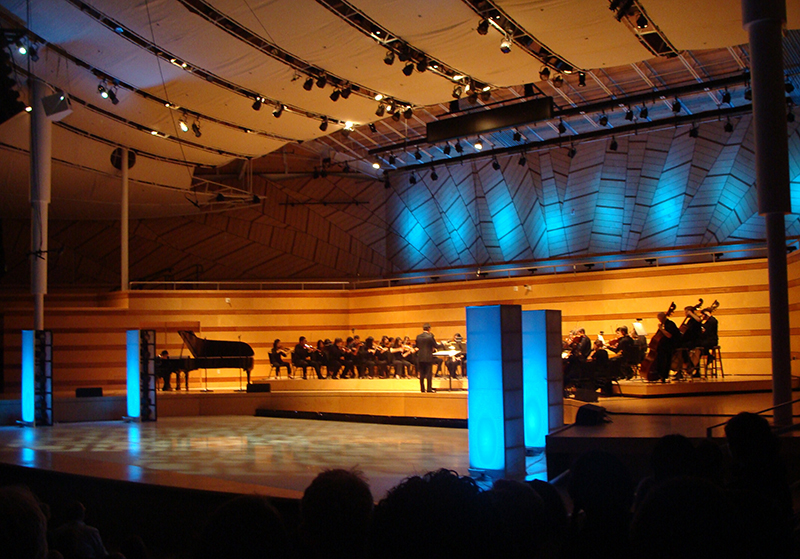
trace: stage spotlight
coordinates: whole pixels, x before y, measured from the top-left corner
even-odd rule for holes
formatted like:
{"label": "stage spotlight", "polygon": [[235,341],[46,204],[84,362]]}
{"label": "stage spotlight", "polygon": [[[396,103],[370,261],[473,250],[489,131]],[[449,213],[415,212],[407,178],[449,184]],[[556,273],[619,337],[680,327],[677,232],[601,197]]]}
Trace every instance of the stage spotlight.
{"label": "stage spotlight", "polygon": [[395,55],[394,51],[390,50],[387,50],[386,54],[383,59],[385,64],[390,65],[394,63],[395,59]]}
{"label": "stage spotlight", "polygon": [[468,102],[473,105],[477,104],[478,100],[478,93],[477,91],[473,89],[470,93],[468,97]]}
{"label": "stage spotlight", "polygon": [[526,156],[525,154],[522,154],[519,159],[518,161],[518,165],[521,166],[522,166],[526,165],[527,161]]}
{"label": "stage spotlight", "polygon": [[645,29],[647,28],[649,23],[647,19],[644,15],[640,14],[636,21],[637,28],[640,29]]}
{"label": "stage spotlight", "polygon": [[586,74],[583,72],[578,72],[578,83],[579,87],[586,87]]}
{"label": "stage spotlight", "polygon": [[456,99],[459,99],[463,93],[463,88],[460,84],[456,84],[452,92],[452,96]]}
{"label": "stage spotlight", "polygon": [[443,153],[448,156],[450,155],[452,149],[449,143],[446,143],[446,144],[443,149]]}
{"label": "stage spotlight", "polygon": [[394,122],[399,122],[401,117],[401,114],[399,110],[396,110],[392,115],[392,120],[396,121]]}
{"label": "stage spotlight", "polygon": [[324,132],[325,131],[327,130],[328,126],[328,120],[325,116],[319,126],[319,129]]}
{"label": "stage spotlight", "polygon": [[608,125],[608,116],[604,113],[599,117],[598,122],[599,125],[604,127]]}
{"label": "stage spotlight", "polygon": [[192,130],[194,134],[197,138],[201,137],[202,133],[199,124],[195,121],[191,126]]}
{"label": "stage spotlight", "polygon": [[179,121],[179,126],[181,130],[181,131],[185,133],[189,131],[189,127],[185,119],[185,117],[181,117]]}
{"label": "stage spotlight", "polygon": [[628,108],[625,113],[625,117],[624,117],[626,121],[633,121],[634,117],[634,115],[633,111],[629,108]]}
{"label": "stage spotlight", "polygon": [[260,110],[262,103],[261,98],[257,97],[252,105],[253,110],[258,111]]}
{"label": "stage spotlight", "polygon": [[482,19],[479,23],[476,29],[477,33],[480,35],[487,35],[489,27],[489,20],[487,19]]}
{"label": "stage spotlight", "polygon": [[422,155],[419,149],[417,149],[414,154],[414,158],[417,160],[421,160],[422,159]]}
{"label": "stage spotlight", "polygon": [[563,87],[564,80],[563,75],[559,74],[556,74],[552,80],[552,84],[555,88],[559,88],[559,89]]}
{"label": "stage spotlight", "polygon": [[730,104],[731,102],[731,96],[730,92],[726,88],[723,93],[721,99],[722,104]]}
{"label": "stage spotlight", "polygon": [[108,99],[112,102],[113,105],[117,105],[119,102],[119,100],[116,95],[115,89],[109,89],[107,92]]}
{"label": "stage spotlight", "polygon": [[[32,46],[28,49],[28,55],[30,59],[34,62],[37,62],[39,59],[38,52],[36,48]],[[788,90],[787,88],[787,92],[792,92]],[[789,85],[788,83],[787,81],[787,85]]]}
{"label": "stage spotlight", "polygon": [[322,88],[326,87],[327,81],[327,76],[324,74],[322,74],[317,78],[316,83],[317,87]]}
{"label": "stage spotlight", "polygon": [[699,128],[697,125],[693,124],[688,133],[689,137],[694,138],[698,138],[699,134]]}
{"label": "stage spotlight", "polygon": [[390,100],[388,103],[387,108],[387,112],[391,114],[394,113],[397,107],[394,101]]}
{"label": "stage spotlight", "polygon": [[515,130],[513,134],[512,138],[514,142],[519,142],[522,140],[522,136],[520,132],[516,130]]}
{"label": "stage spotlight", "polygon": [[376,133],[377,131],[376,127],[374,123],[370,123],[369,122],[368,127],[371,133]]}
{"label": "stage spotlight", "polygon": [[501,41],[500,46],[500,51],[505,54],[506,54],[510,53],[512,46],[512,41],[510,37],[506,35]]}
{"label": "stage spotlight", "polygon": [[433,181],[437,181],[439,177],[435,170],[436,169],[432,169],[431,174],[430,176]]}
{"label": "stage spotlight", "polygon": [[460,154],[463,153],[463,147],[458,140],[454,145],[456,152]]}
{"label": "stage spotlight", "polygon": [[414,174],[412,173],[410,176],[409,181],[411,185],[415,185],[417,181],[417,180]]}
{"label": "stage spotlight", "polygon": [[303,88],[306,91],[311,91],[313,87],[314,83],[314,82],[313,78],[309,77],[304,81]]}
{"label": "stage spotlight", "polygon": [[543,66],[540,70],[539,72],[539,76],[541,81],[545,81],[549,79],[550,75],[550,70],[547,66]]}
{"label": "stage spotlight", "polygon": [[18,52],[21,55],[26,55],[28,51],[26,46],[20,41],[19,40],[16,44]]}
{"label": "stage spotlight", "polygon": [[375,114],[375,115],[379,117],[383,117],[385,113],[386,107],[383,103],[380,103],[377,108]]}
{"label": "stage spotlight", "polygon": [[724,126],[724,130],[728,133],[732,133],[734,129],[734,127],[729,118],[728,118]]}
{"label": "stage spotlight", "polygon": [[492,167],[495,171],[499,171],[501,167],[501,166],[497,160],[497,159],[493,157],[492,160],[492,164],[491,162]]}
{"label": "stage spotlight", "polygon": [[483,144],[481,139],[479,138],[478,138],[473,145],[474,149],[478,151],[481,151],[483,148]]}
{"label": "stage spotlight", "polygon": [[407,107],[403,113],[404,118],[406,119],[410,119],[413,115],[413,110],[411,107]]}
{"label": "stage spotlight", "polygon": [[98,92],[102,98],[107,99],[108,99],[109,95],[108,96],[108,91],[104,83],[100,83],[97,88]]}
{"label": "stage spotlight", "polygon": [[424,72],[427,70],[428,66],[428,60],[424,57],[416,64],[416,68],[418,72]]}
{"label": "stage spotlight", "polygon": [[673,101],[672,106],[672,112],[676,114],[680,113],[681,109],[681,104],[680,100],[677,98]]}
{"label": "stage spotlight", "polygon": [[565,124],[564,126],[563,120],[560,119],[557,128],[559,134],[563,134],[566,133],[567,130]]}
{"label": "stage spotlight", "polygon": [[396,159],[394,155],[392,154],[390,154],[388,158],[388,162],[389,164],[394,166],[396,162]]}
{"label": "stage spotlight", "polygon": [[412,62],[408,62],[404,67],[402,71],[403,74],[408,77],[412,75],[414,68],[414,63]]}
{"label": "stage spotlight", "polygon": [[279,104],[274,110],[272,114],[276,118],[280,118],[283,112],[285,107],[283,104]]}
{"label": "stage spotlight", "polygon": [[[787,78],[785,84],[785,89],[786,93],[792,93],[795,89],[795,88],[792,82]],[[33,53],[34,49],[31,48],[29,52]],[[31,54],[31,58],[33,58],[33,54]]]}
{"label": "stage spotlight", "polygon": [[479,95],[480,99],[485,103],[489,101],[491,98],[491,90],[487,87],[482,90]]}
{"label": "stage spotlight", "polygon": [[330,99],[335,102],[338,101],[339,98],[341,94],[339,90],[338,89],[334,89],[330,96]]}
{"label": "stage spotlight", "polygon": [[647,119],[648,117],[649,112],[647,107],[643,105],[640,111],[639,116],[641,119]]}
{"label": "stage spotlight", "polygon": [[348,99],[352,92],[352,87],[349,85],[342,89],[341,90],[341,97],[344,99]]}
{"label": "stage spotlight", "polygon": [[572,159],[576,156],[577,152],[576,148],[573,146],[571,146],[568,150],[567,154],[570,159]]}
{"label": "stage spotlight", "polygon": [[615,152],[618,150],[618,143],[614,137],[612,135],[612,139],[609,145],[609,150]]}

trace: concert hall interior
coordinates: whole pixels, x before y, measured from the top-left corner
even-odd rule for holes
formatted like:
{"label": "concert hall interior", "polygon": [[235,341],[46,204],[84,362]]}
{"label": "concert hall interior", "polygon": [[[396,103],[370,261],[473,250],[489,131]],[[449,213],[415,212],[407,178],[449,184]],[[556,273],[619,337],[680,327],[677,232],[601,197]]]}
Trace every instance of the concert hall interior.
{"label": "concert hall interior", "polygon": [[[683,434],[696,449],[710,443],[726,452],[725,423],[740,412],[758,413],[780,437],[789,478],[800,482],[800,441],[792,426],[800,410],[793,395],[800,387],[800,123],[800,2],[705,0],[402,0],[0,0],[0,445],[0,473],[37,491],[64,498],[71,483],[82,492],[89,510],[105,510],[103,492],[118,491],[125,506],[144,506],[135,486],[166,505],[154,518],[185,515],[176,525],[191,530],[175,540],[157,539],[157,557],[183,557],[203,515],[232,494],[268,495],[290,526],[300,525],[298,503],[307,485],[326,467],[363,469],[376,503],[405,477],[446,467],[491,487],[491,478],[473,467],[468,447],[470,379],[467,357],[484,351],[467,337],[467,307],[502,305],[560,312],[562,343],[557,388],[546,395],[564,414],[550,424],[546,447],[526,450],[526,477],[553,482],[568,506],[569,467],[590,449],[613,452],[638,480],[651,473],[650,458],[664,435]],[[52,378],[46,398],[37,393],[35,427],[24,421],[27,333],[46,344]],[[152,417],[130,417],[130,339],[135,330],[152,367]],[[427,323],[440,346],[429,391],[424,384],[415,341]],[[109,513],[102,525],[117,550],[123,536]],[[636,351],[623,330],[647,338]],[[591,410],[599,410],[594,425],[580,424]]]}

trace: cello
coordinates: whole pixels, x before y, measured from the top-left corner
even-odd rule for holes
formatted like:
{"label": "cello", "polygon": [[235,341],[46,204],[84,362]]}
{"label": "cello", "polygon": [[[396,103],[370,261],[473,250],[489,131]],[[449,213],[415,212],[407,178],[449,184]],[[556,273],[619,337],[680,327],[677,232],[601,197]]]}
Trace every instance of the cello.
{"label": "cello", "polygon": [[[648,345],[648,351],[640,366],[640,375],[649,381],[660,380],[656,372],[651,370],[655,362],[658,349],[658,347],[664,337],[662,332],[659,328],[652,337]],[[667,318],[676,310],[676,305],[673,301],[665,313]]]}

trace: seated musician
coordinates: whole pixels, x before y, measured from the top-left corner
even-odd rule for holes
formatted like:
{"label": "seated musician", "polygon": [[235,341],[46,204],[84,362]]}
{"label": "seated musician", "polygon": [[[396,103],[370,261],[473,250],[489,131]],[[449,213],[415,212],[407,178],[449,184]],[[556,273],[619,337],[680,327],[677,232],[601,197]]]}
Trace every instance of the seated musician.
{"label": "seated musician", "polygon": [[313,360],[311,352],[314,349],[306,343],[306,337],[301,336],[298,343],[295,347],[292,357],[293,365],[303,370],[303,379],[307,379],[307,368],[310,367],[314,369],[319,379],[323,378],[321,374],[320,363]]}
{"label": "seated musician", "polygon": [[374,355],[377,371],[377,376],[380,378],[389,378],[389,368],[391,364],[391,355],[389,345],[389,336],[383,335],[379,343],[374,345],[375,351]]}
{"label": "seated musician", "polygon": [[[163,382],[161,390],[164,391],[168,391],[172,390],[171,386],[170,379],[172,373],[166,365],[165,361],[169,359],[169,352],[163,349],[157,357],[155,363],[155,370],[157,375],[161,378]],[[180,387],[179,374],[176,370],[176,382],[178,385],[178,390]]]}
{"label": "seated musician", "polygon": [[281,368],[285,367],[287,371],[287,376],[293,379],[293,375],[290,363],[284,360],[284,357],[287,357],[289,352],[285,349],[280,347],[280,339],[275,339],[269,355],[270,364],[276,368],[276,374],[279,378]]}
{"label": "seated musician", "polygon": [[343,378],[347,372],[347,368],[348,364],[346,359],[345,352],[344,342],[341,338],[337,337],[332,344],[326,345],[328,377],[334,379]]}
{"label": "seated musician", "polygon": [[[701,340],[703,333],[702,323],[703,317],[697,311],[696,307],[687,305],[684,309],[685,316],[684,321],[680,328],[681,336],[680,347],[679,345],[682,362],[682,368],[688,373],[693,370],[692,377],[699,377],[700,373],[697,367],[699,360],[699,353],[695,350],[701,346]],[[683,375],[683,371],[678,371],[675,378],[680,379]]]}
{"label": "seated musician", "polygon": [[459,365],[462,367],[462,376],[466,378],[466,346],[460,333],[456,333],[453,338],[453,342],[447,344],[460,352],[454,355],[449,359],[447,360],[446,365],[451,378],[456,378],[456,372]]}
{"label": "seated musician", "polygon": [[580,328],[570,333],[565,343],[565,357],[563,358],[564,382],[572,382],[580,379],[584,372],[585,364],[589,355],[592,351],[592,343],[586,335],[584,328]]}
{"label": "seated musician", "polygon": [[389,350],[391,357],[391,363],[394,368],[395,378],[408,378],[412,364],[406,358],[410,353],[410,348],[405,347],[401,338],[397,335],[394,339]]}
{"label": "seated musician", "polygon": [[402,344],[404,350],[402,354],[404,359],[411,364],[411,370],[407,373],[411,377],[418,377],[418,364],[417,353],[418,349],[415,344],[415,340],[411,340],[410,336],[404,336]]}
{"label": "seated musician", "polygon": [[373,337],[369,336],[358,348],[355,359],[356,368],[358,372],[358,378],[374,378],[376,365],[375,356],[376,350]]}
{"label": "seated musician", "polygon": [[[330,377],[330,373],[327,367],[327,353],[325,349],[325,342],[321,339],[316,343],[316,348],[312,350],[311,355],[312,360],[318,362],[322,366],[326,366],[327,375],[328,376],[324,378]],[[330,340],[328,340],[328,344],[331,344]]]}
{"label": "seated musician", "polygon": [[713,316],[711,308],[706,308],[701,311],[703,320],[702,327],[702,333],[700,337],[700,346],[703,347],[710,361],[714,359],[714,355],[709,351],[713,348],[719,345],[718,330],[718,320]]}
{"label": "seated musician", "polygon": [[634,373],[633,368],[638,362],[638,350],[632,337],[628,335],[628,330],[627,326],[623,325],[616,329],[616,337],[613,344],[615,350],[615,354],[611,359],[612,366],[615,370],[613,371],[615,378],[624,378],[628,380],[632,378]]}

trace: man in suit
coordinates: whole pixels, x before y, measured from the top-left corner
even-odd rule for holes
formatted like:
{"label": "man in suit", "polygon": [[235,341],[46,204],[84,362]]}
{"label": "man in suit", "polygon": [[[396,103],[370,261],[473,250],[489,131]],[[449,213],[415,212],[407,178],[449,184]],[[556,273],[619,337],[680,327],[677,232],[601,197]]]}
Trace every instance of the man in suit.
{"label": "man in suit", "polygon": [[[433,334],[430,331],[430,324],[426,323],[423,326],[423,332],[418,335],[416,339],[417,354],[421,392],[427,392],[432,393],[436,391],[432,387],[432,366],[435,359],[433,353],[436,349],[438,345]],[[427,390],[426,387],[426,378],[427,380]]]}

